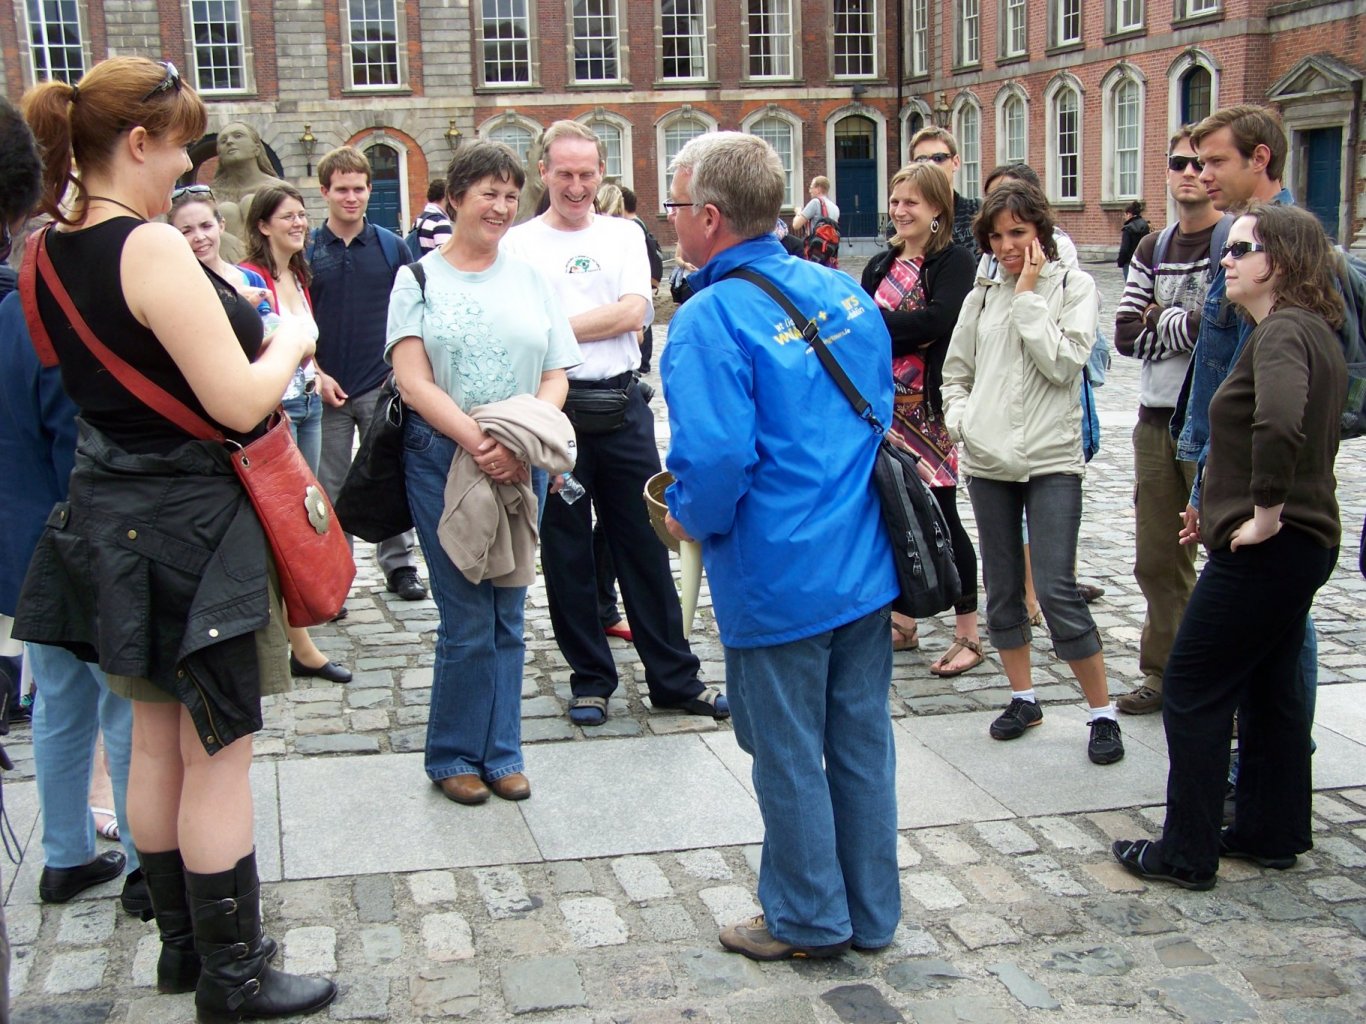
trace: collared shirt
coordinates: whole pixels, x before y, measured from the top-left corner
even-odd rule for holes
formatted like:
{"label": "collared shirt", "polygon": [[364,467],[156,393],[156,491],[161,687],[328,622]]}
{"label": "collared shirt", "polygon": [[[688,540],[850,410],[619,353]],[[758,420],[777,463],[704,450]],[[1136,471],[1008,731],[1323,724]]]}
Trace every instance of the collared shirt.
{"label": "collared shirt", "polygon": [[310,287],[314,316],[319,328],[317,363],[323,371],[334,378],[346,393],[355,398],[379,387],[389,372],[384,356],[389,298],[398,268],[412,261],[404,241],[392,233],[388,252],[378,232],[386,230],[366,221],[362,230],[349,244],[335,235],[325,223],[314,232],[308,252],[313,277]]}

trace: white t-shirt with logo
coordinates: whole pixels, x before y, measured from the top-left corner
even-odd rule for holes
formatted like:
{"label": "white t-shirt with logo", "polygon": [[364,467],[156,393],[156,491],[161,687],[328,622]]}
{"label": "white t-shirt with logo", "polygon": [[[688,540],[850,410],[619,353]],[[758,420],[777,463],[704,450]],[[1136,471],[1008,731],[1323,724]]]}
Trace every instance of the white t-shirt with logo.
{"label": "white t-shirt with logo", "polygon": [[[503,251],[534,265],[550,282],[566,315],[570,317],[616,302],[628,295],[639,295],[647,301],[643,327],[653,321],[653,299],[644,233],[627,219],[593,215],[588,227],[577,231],[561,231],[548,226],[543,215],[510,229],[500,246]],[[639,368],[640,351],[635,328],[611,338],[579,344],[584,361],[567,372],[572,380],[601,380]]]}

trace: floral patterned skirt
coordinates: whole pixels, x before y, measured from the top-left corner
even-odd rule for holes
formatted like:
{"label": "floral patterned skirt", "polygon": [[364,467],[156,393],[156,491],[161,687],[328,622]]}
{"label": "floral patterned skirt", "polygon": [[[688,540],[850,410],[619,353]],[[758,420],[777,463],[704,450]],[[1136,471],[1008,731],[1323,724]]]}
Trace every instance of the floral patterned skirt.
{"label": "floral patterned skirt", "polygon": [[894,357],[892,365],[895,389],[893,429],[934,471],[933,487],[956,487],[958,482],[958,459],[956,447],[950,439],[942,416],[932,412],[925,398],[925,362],[920,355]]}

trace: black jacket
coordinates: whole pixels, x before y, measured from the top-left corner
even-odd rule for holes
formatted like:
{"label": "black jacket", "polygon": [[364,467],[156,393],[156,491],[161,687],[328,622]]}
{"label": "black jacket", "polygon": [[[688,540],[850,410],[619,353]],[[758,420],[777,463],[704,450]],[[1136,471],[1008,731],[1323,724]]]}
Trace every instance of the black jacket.
{"label": "black jacket", "polygon": [[269,621],[270,605],[266,542],[260,523],[222,445],[192,440],[167,455],[129,454],[81,421],[68,499],[53,507],[25,578],[13,631],[15,638],[63,647],[85,661],[97,662],[108,673],[145,678],[186,705],[209,754],[262,727],[259,670],[254,632]]}
{"label": "black jacket", "polygon": [[1126,271],[1140,240],[1151,231],[1151,227],[1143,217],[1138,216],[1126,221],[1122,228],[1120,246],[1117,261],[1117,266]]}
{"label": "black jacket", "polygon": [[[942,415],[942,369],[951,335],[956,325],[961,307],[974,284],[976,260],[970,249],[956,244],[926,257],[921,274],[927,303],[924,309],[912,312],[880,310],[892,340],[892,356],[920,354],[926,361],[926,399],[935,415]],[[896,254],[890,247],[868,263],[862,275],[861,286],[871,296],[875,296],[879,285],[888,273]]]}

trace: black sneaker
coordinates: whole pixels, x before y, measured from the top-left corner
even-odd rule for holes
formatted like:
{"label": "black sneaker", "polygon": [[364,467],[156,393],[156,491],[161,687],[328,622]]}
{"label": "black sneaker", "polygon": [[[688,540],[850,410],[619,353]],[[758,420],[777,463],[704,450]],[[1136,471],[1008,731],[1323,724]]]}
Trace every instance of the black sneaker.
{"label": "black sneaker", "polygon": [[415,601],[425,599],[428,591],[419,578],[416,568],[410,567],[403,567],[393,571],[390,575],[387,582],[387,590],[398,595],[402,599],[406,601]]}
{"label": "black sneaker", "polygon": [[1093,763],[1100,765],[1115,763],[1121,760],[1125,753],[1118,722],[1109,718],[1096,718],[1090,722],[1091,734],[1088,744],[1088,756]]}
{"label": "black sneaker", "polygon": [[1016,697],[990,726],[989,732],[992,737],[999,740],[1009,740],[1021,737],[1026,729],[1040,724],[1043,718],[1042,711],[1038,704]]}

